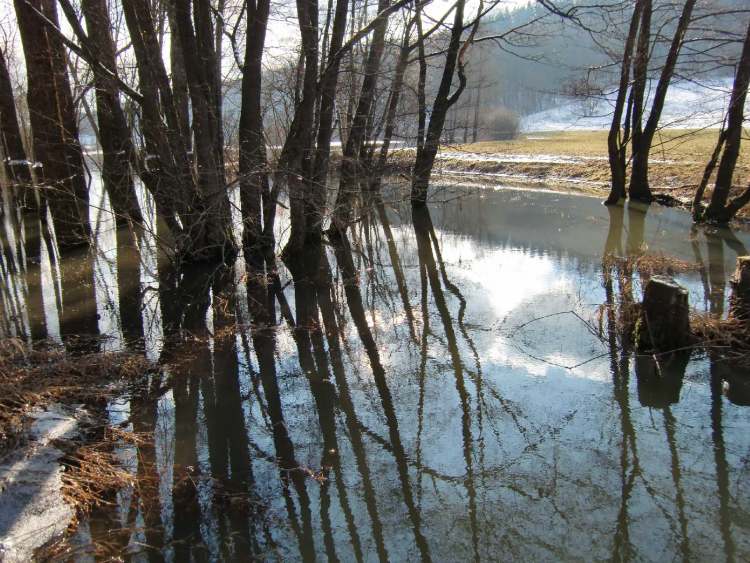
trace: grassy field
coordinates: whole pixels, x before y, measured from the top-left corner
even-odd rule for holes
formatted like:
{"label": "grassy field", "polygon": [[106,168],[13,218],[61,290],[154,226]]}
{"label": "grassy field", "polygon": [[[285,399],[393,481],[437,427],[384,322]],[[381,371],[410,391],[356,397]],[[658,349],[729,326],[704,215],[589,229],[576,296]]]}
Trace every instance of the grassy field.
{"label": "grassy field", "polygon": [[[577,186],[581,189],[606,193],[609,182],[609,169],[607,160],[606,131],[572,131],[568,132],[544,132],[523,134],[511,141],[487,141],[465,145],[443,146],[435,171],[446,173],[459,172],[490,176],[494,174],[512,181],[541,183],[558,186]],[[714,147],[718,134],[718,130],[664,130],[657,135],[651,154],[650,179],[653,191],[665,191],[683,201],[690,201]],[[735,179],[736,190],[744,189],[750,180],[750,142],[746,142],[742,150]],[[555,157],[562,157],[558,163]]]}

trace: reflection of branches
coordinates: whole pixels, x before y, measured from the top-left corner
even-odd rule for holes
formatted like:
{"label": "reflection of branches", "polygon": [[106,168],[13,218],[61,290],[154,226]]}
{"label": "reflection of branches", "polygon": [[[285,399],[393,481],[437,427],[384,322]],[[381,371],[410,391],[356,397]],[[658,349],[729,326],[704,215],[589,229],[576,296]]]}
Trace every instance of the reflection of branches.
{"label": "reflection of branches", "polygon": [[719,525],[727,561],[732,562],[735,556],[735,546],[731,531],[731,513],[729,503],[729,471],[726,458],[726,447],[724,438],[722,418],[722,381],[717,360],[714,354],[710,354],[711,370],[710,376],[711,406],[710,414],[716,476],[720,508],[719,517]]}
{"label": "reflection of branches", "polygon": [[688,532],[688,523],[685,511],[685,504],[681,480],[681,472],[675,435],[675,419],[668,405],[664,410],[664,425],[670,452],[671,466],[673,480],[675,487],[676,496],[675,500],[677,505],[681,539],[680,548],[684,562],[691,560]]}
{"label": "reflection of branches", "polygon": [[[586,320],[574,310],[567,310],[548,314],[534,318],[515,327],[510,335],[511,339],[522,329],[535,322],[554,317],[564,315],[571,315],[578,319],[594,337],[602,343],[606,344],[606,339],[601,335],[596,327]],[[558,363],[545,358],[540,357],[533,354],[518,344],[513,342],[514,347],[522,353],[535,360],[557,367],[568,370],[572,370],[597,360],[610,354],[609,351],[596,355],[580,362],[570,366]]]}
{"label": "reflection of branches", "polygon": [[[382,526],[377,510],[375,495],[364,446],[358,424],[357,418],[344,368],[339,340],[340,331],[337,325],[332,298],[333,287],[330,269],[325,253],[321,253],[321,261],[318,280],[317,298],[326,331],[332,369],[338,390],[338,402],[343,410],[357,467],[362,480],[366,505],[372,524],[373,535],[376,542],[378,554],[381,561],[388,561],[388,555],[385,547]],[[362,559],[360,541],[348,503],[340,462],[336,466],[337,486],[342,504],[347,503],[343,507],[357,561]]]}
{"label": "reflection of branches", "polygon": [[396,460],[403,496],[406,503],[417,545],[423,560],[430,561],[429,547],[421,531],[421,517],[415,505],[406,464],[406,457],[399,433],[398,422],[379,353],[366,319],[348,240],[345,234],[333,235],[333,242],[338,264],[342,271],[344,288],[351,315],[370,362],[373,375],[388,425],[390,438]]}
{"label": "reflection of branches", "polygon": [[[469,396],[465,386],[463,374],[463,366],[451,318],[440,283],[431,241],[435,236],[427,209],[414,210],[414,225],[420,260],[424,265],[436,305],[440,314],[450,353],[454,372],[456,389],[460,400],[462,412],[462,430],[464,457],[466,472],[465,486],[467,491],[469,516],[473,543],[475,560],[479,560],[476,496],[472,455],[473,447],[473,440],[469,404]],[[463,308],[466,302],[461,296]]]}

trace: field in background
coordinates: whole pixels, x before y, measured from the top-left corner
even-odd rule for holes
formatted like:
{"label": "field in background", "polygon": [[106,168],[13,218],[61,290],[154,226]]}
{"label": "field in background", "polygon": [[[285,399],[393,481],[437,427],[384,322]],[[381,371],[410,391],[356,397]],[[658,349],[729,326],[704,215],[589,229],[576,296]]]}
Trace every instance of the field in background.
{"label": "field in background", "polygon": [[[442,146],[434,172],[439,174],[472,177],[489,181],[513,183],[533,183],[605,193],[609,186],[609,167],[607,159],[607,131],[527,132],[510,141],[487,141],[464,145]],[[714,129],[701,130],[663,130],[657,135],[651,155],[650,178],[652,189],[657,192],[665,192],[685,203],[690,202],[717,140],[718,131]],[[750,140],[744,144],[737,167],[735,191],[743,190],[750,181]],[[413,157],[408,148],[393,152],[396,165],[409,163]],[[710,195],[711,187],[710,183],[706,196]]]}

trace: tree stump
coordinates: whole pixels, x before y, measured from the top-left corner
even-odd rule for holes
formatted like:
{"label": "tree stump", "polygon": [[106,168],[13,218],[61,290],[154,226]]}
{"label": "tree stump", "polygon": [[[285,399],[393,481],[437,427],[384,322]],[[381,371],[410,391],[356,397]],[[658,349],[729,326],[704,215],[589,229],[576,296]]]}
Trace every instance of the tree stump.
{"label": "tree stump", "polygon": [[689,318],[688,291],[668,276],[653,276],[646,284],[640,316],[636,329],[636,347],[639,352],[667,352],[685,348],[691,341]]}
{"label": "tree stump", "polygon": [[732,290],[729,313],[730,317],[743,321],[750,321],[750,256],[739,256],[737,260],[735,272],[731,281]]}

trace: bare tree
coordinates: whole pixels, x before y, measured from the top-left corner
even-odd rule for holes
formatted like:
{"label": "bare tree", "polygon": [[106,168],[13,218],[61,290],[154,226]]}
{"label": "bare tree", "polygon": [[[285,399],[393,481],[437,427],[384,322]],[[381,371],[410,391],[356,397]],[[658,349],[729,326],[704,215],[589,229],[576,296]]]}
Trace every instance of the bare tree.
{"label": "bare tree", "polygon": [[[708,174],[715,163],[719,152],[722,154],[710,203],[705,212],[705,219],[722,223],[728,221],[736,215],[738,211],[750,201],[750,186],[734,199],[729,200],[736,164],[739,157],[744,119],[744,109],[750,82],[750,26],[749,24],[744,41],[741,56],[737,65],[734,82],[726,118],[726,128],[721,132],[715,152],[707,170]],[[698,204],[702,196],[700,191],[695,198]]]}

